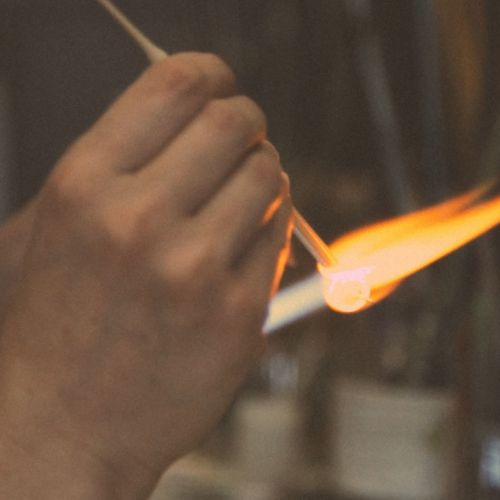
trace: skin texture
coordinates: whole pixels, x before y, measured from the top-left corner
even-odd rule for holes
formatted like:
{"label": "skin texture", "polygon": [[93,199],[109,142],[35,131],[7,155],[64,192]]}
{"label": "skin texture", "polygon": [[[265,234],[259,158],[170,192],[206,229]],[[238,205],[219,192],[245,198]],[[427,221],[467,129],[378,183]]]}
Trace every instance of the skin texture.
{"label": "skin texture", "polygon": [[32,226],[36,209],[36,198],[22,210],[16,214],[6,223],[0,229],[0,321],[7,308],[7,304],[18,280],[26,247],[32,230]]}
{"label": "skin texture", "polygon": [[279,281],[287,253],[291,227],[288,183],[275,150],[266,140],[266,123],[262,111],[248,98],[234,95],[234,76],[228,67],[214,55],[189,53],[174,56],[149,68],[63,156],[34,202],[0,232],[0,265],[6,282],[0,342],[0,497],[13,499],[147,499],[165,467],[195,446],[215,426],[265,347],[261,331],[269,298]]}

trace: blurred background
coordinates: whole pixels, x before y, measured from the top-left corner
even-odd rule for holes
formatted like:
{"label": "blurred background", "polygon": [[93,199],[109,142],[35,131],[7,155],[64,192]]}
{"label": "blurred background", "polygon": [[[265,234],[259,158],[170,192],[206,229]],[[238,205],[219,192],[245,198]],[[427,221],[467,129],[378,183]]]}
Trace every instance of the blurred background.
{"label": "blurred background", "polygon": [[[495,230],[407,281],[394,295],[368,311],[346,317],[326,310],[290,325],[270,338],[267,354],[216,431],[200,449],[170,469],[159,487],[154,500],[203,499],[496,499],[500,496],[500,236]],[[268,115],[270,139],[277,145],[291,180],[295,204],[327,242],[350,229],[420,208],[466,190],[500,173],[500,64],[500,2],[489,0],[115,0],[150,37],[169,52],[188,50],[212,51],[223,57],[235,70],[241,91],[255,99]],[[0,0],[0,216],[3,220],[35,194],[65,148],[82,133],[147,65],[143,55],[102,9],[92,0]],[[313,272],[315,263],[299,244],[294,246],[294,265],[286,272],[283,287],[299,280]]]}

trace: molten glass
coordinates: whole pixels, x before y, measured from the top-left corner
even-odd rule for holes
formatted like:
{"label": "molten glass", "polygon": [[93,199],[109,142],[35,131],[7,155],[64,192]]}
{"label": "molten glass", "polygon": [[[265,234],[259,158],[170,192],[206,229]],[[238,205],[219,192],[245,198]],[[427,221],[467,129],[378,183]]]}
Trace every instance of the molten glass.
{"label": "molten glass", "polygon": [[366,307],[371,302],[371,289],[366,279],[366,275],[370,273],[370,269],[366,269],[361,268],[343,271],[335,271],[335,268],[326,267],[320,266],[317,266],[322,277],[323,293],[326,302],[332,309],[340,312],[349,313],[358,311]]}
{"label": "molten glass", "polygon": [[453,199],[432,207],[387,221],[376,223],[349,233],[332,243],[329,249],[338,261],[335,265],[327,267],[319,265],[318,269],[322,277],[324,298],[329,306],[338,312],[349,313],[360,311],[379,301],[393,291],[403,279],[438,260],[486,232],[500,223],[500,195],[487,201],[477,202],[492,185],[487,184]]}

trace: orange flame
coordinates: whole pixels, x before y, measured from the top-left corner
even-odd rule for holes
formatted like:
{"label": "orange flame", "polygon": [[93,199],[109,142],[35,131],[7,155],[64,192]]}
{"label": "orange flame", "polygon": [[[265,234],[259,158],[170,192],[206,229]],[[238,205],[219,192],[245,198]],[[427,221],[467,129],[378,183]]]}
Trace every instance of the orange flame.
{"label": "orange flame", "polygon": [[350,232],[332,243],[330,249],[337,261],[336,266],[328,267],[318,266],[323,279],[323,290],[326,301],[331,308],[340,312],[356,312],[366,308],[382,299],[392,292],[404,279],[457,249],[491,229],[500,223],[500,194],[489,200],[480,202],[480,198],[485,195],[494,183],[488,183],[457,197],[432,207],[386,221],[376,223]]}

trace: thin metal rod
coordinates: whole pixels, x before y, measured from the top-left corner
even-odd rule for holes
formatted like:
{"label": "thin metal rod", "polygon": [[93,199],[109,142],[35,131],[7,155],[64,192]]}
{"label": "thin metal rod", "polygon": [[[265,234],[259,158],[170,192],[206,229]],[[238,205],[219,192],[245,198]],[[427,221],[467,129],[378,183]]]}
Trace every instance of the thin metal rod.
{"label": "thin metal rod", "polygon": [[[335,260],[332,255],[328,247],[302,215],[294,208],[293,214],[294,220],[294,233],[304,246],[319,264],[325,267],[329,267],[335,264]],[[151,63],[157,62],[167,57],[167,53],[158,47],[146,36],[109,0],[97,0],[112,16],[134,40],[137,44],[144,52],[146,56]]]}

